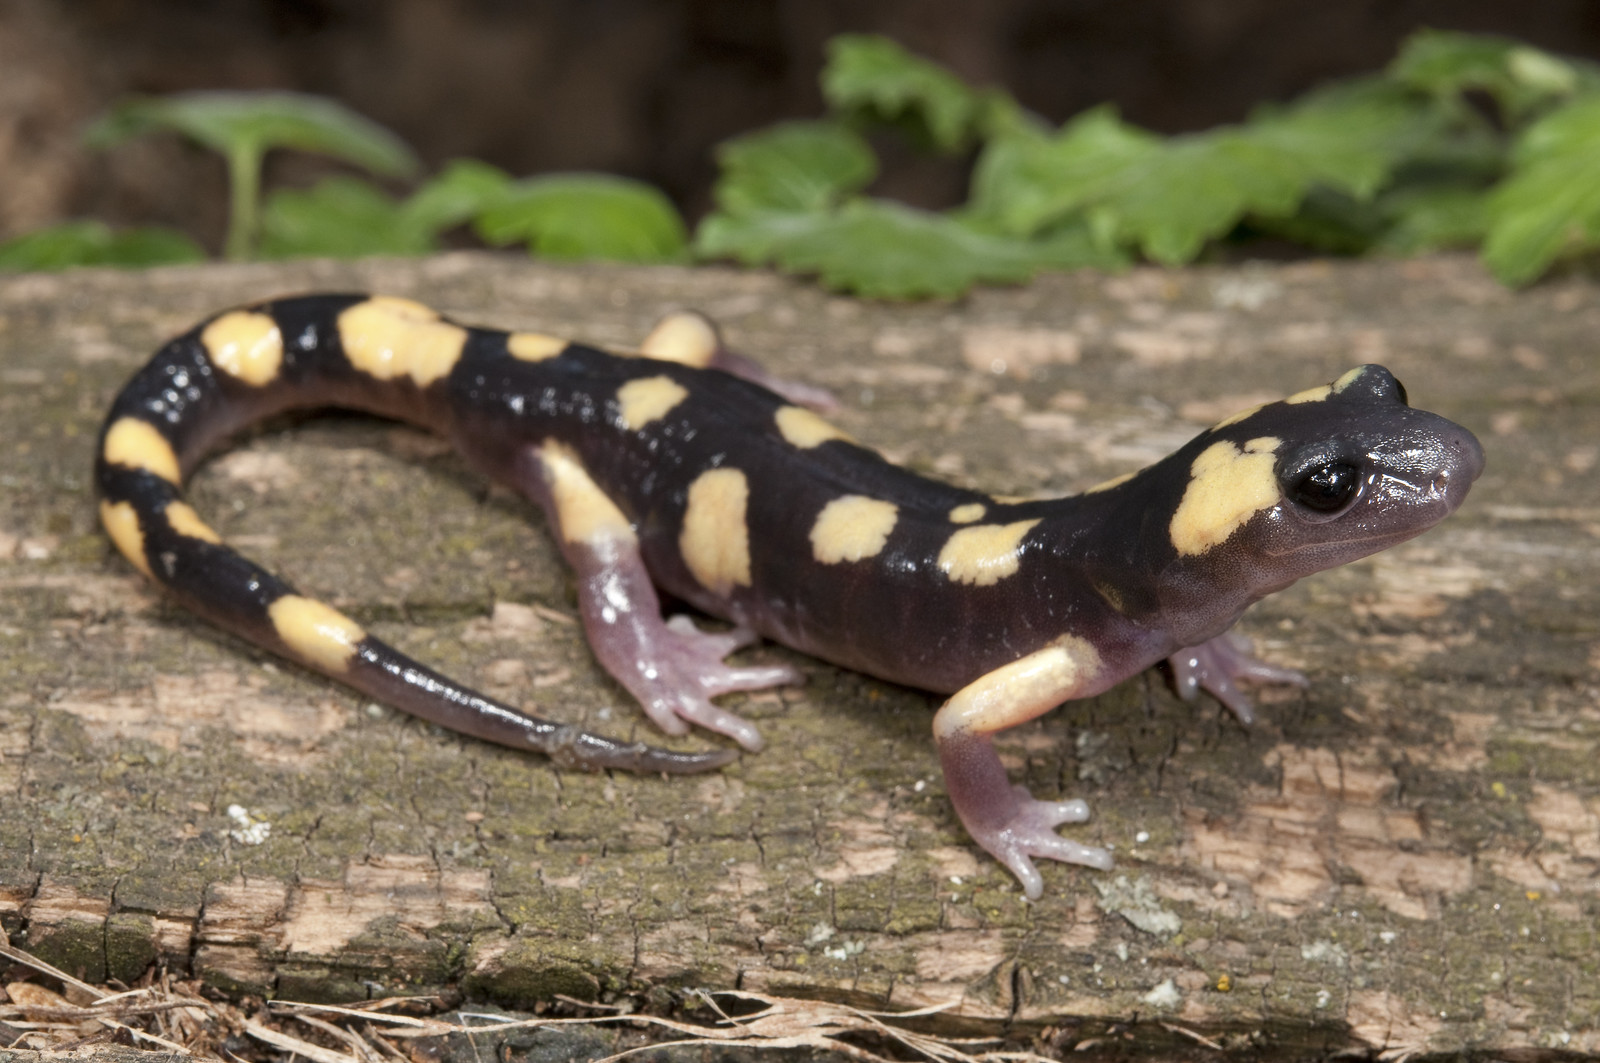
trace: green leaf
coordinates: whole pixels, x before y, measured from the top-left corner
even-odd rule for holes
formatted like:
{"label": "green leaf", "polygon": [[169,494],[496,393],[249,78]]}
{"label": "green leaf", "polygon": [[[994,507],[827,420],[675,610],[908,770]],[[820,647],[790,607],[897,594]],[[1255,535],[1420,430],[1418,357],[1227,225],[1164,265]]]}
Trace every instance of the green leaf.
{"label": "green leaf", "polygon": [[1157,156],[1161,150],[1160,138],[1121,121],[1113,107],[1100,106],[1078,115],[1054,134],[1028,132],[996,138],[988,143],[978,160],[973,174],[972,212],[1014,235],[1032,235],[1113,194],[1123,174],[1133,165]]}
{"label": "green leaf", "polygon": [[1436,182],[1428,184],[1402,185],[1381,196],[1380,206],[1391,220],[1389,229],[1377,244],[1381,250],[1394,255],[1416,255],[1447,248],[1475,246],[1483,240],[1488,227],[1488,192],[1480,184],[1463,182]]}
{"label": "green leaf", "polygon": [[1514,40],[1492,36],[1424,29],[1411,35],[1389,68],[1389,75],[1401,84],[1440,97],[1456,97],[1473,90],[1488,93],[1513,122],[1544,105],[1571,95],[1594,77],[1591,70]]}
{"label": "green leaf", "polygon": [[350,258],[377,255],[419,255],[433,249],[432,229],[416,222],[393,197],[369,182],[353,177],[334,177],[323,180],[309,190],[280,190],[269,196],[264,210],[261,255],[265,258],[318,257]]}
{"label": "green leaf", "polygon": [[402,210],[408,222],[430,233],[437,233],[465,223],[505,202],[512,184],[511,178],[502,170],[474,159],[459,159],[449,162],[439,175],[426,182],[404,203]]}
{"label": "green leaf", "polygon": [[199,91],[160,97],[140,97],[124,100],[90,126],[85,135],[90,146],[102,147],[154,131],[176,131],[226,156],[244,147],[260,152],[274,148],[288,148],[332,156],[383,176],[408,176],[418,168],[417,160],[407,145],[387,129],[329,98],[289,92]]}
{"label": "green leaf", "polygon": [[1441,132],[1442,116],[1424,100],[1382,78],[1364,78],[1312,92],[1291,106],[1264,108],[1255,113],[1242,131],[1256,142],[1284,156],[1286,165],[1298,167],[1307,181],[1322,184],[1361,200],[1370,199],[1390,178],[1393,171],[1413,155],[1417,145]]}
{"label": "green leaf", "polygon": [[704,257],[732,257],[749,264],[774,263],[789,271],[816,274],[825,286],[875,298],[957,297],[977,283],[1014,283],[1028,280],[1038,269],[1107,264],[1108,258],[1080,233],[1064,234],[1052,240],[1033,242],[982,231],[949,216],[916,210],[885,200],[859,199],[832,213],[754,212],[740,215],[714,214],[699,229],[697,249]]}
{"label": "green leaf", "polygon": [[476,231],[495,246],[525,240],[532,254],[555,259],[606,259],[635,262],[677,261],[685,255],[687,238],[683,221],[668,198],[650,184],[604,174],[569,174],[538,177],[517,182],[508,187],[505,199],[477,218]]}
{"label": "green leaf", "polygon": [[714,196],[722,209],[736,214],[759,210],[796,211],[821,210],[834,205],[871,182],[877,171],[875,155],[862,137],[835,121],[786,122],[719,144],[716,154],[722,171]]}
{"label": "green leaf", "polygon": [[821,75],[822,91],[831,108],[837,111],[862,113],[886,120],[908,120],[922,128],[935,148],[947,152],[960,151],[974,136],[986,136],[1024,121],[1022,112],[1008,95],[998,90],[976,90],[938,64],[910,53],[895,41],[876,35],[843,34],[833,37],[827,44],[828,59]]}
{"label": "green leaf", "polygon": [[1600,241],[1600,97],[1583,97],[1546,115],[1526,130],[1513,153],[1513,171],[1491,194],[1488,204],[1489,228],[1482,252],[1485,262],[1500,280],[1515,286],[1533,281],[1561,255],[1594,248]]}
{"label": "green leaf", "polygon": [[65,269],[75,266],[108,265],[122,267],[139,267],[204,261],[205,253],[195,242],[176,230],[154,227],[114,231],[99,220],[74,220],[26,234],[0,244],[0,270],[36,271]]}

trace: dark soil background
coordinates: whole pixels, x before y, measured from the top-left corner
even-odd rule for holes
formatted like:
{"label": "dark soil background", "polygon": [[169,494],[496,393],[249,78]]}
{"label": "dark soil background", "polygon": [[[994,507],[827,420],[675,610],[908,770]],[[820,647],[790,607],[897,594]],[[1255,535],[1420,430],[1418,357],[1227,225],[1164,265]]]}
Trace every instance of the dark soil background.
{"label": "dark soil background", "polygon": [[[1561,53],[1600,57],[1600,5],[1587,0],[1336,0],[545,0],[0,0],[0,239],[71,216],[179,226],[217,249],[225,211],[221,160],[166,138],[92,155],[77,143],[84,124],[122,95],[220,87],[293,89],[332,96],[396,130],[433,166],[458,155],[479,157],[520,175],[559,170],[603,170],[646,179],[664,188],[693,219],[708,207],[716,142],[780,119],[820,113],[817,75],[827,38],[844,31],[885,33],[975,82],[1005,85],[1028,107],[1057,122],[1097,102],[1113,101],[1131,121],[1168,133],[1239,120],[1258,102],[1286,99],[1321,81],[1382,66],[1407,34],[1422,26],[1503,33]],[[965,197],[963,161],[921,159],[904,145],[886,144],[887,166],[876,191],[927,207],[945,206]],[[324,164],[285,156],[270,163],[269,181],[308,182]]]}

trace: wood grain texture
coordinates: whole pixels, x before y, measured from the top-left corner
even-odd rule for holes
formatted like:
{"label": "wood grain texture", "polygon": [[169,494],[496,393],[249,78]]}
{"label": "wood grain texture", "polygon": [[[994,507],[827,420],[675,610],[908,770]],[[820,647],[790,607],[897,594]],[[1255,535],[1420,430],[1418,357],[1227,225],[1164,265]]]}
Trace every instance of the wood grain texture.
{"label": "wood grain texture", "polygon": [[[552,268],[485,254],[412,261],[80,273],[0,279],[0,904],[11,940],[88,979],[134,979],[151,962],[191,971],[224,990],[324,1000],[446,988],[503,1003],[731,986],[892,1007],[951,1003],[946,1024],[984,1031],[1057,1026],[1068,1044],[1137,1018],[1130,1050],[1171,1042],[1160,1021],[1257,1048],[1600,1052],[1600,358],[1600,285],[1568,278],[1513,295],[1464,258],[1061,276],[948,304],[860,304],[766,275],[683,269]],[[399,717],[211,630],[157,597],[97,529],[88,473],[98,418],[117,387],[160,341],[215,309],[286,291],[367,288],[421,300],[462,320],[633,345],[663,310],[688,304],[719,318],[733,343],[777,371],[836,389],[842,430],[919,469],[1003,495],[1076,491],[1153,460],[1219,417],[1376,360],[1391,366],[1418,404],[1469,425],[1485,443],[1490,466],[1462,512],[1419,541],[1299,585],[1257,607],[1244,624],[1272,659],[1307,671],[1311,689],[1263,693],[1259,726],[1246,733],[1212,702],[1184,706],[1154,673],[1005,735],[1001,752],[1035,794],[1085,797],[1095,816],[1073,836],[1117,849],[1113,874],[1050,866],[1038,905],[965,839],[944,797],[929,731],[933,699],[768,646],[747,656],[799,664],[808,686],[729,702],[762,726],[770,748],[706,779],[575,775]],[[637,711],[587,655],[565,571],[535,509],[473,477],[440,443],[384,422],[338,415],[253,435],[201,468],[192,491],[197,511],[223,536],[409,653],[491,693],[615,735],[648,734]]]}

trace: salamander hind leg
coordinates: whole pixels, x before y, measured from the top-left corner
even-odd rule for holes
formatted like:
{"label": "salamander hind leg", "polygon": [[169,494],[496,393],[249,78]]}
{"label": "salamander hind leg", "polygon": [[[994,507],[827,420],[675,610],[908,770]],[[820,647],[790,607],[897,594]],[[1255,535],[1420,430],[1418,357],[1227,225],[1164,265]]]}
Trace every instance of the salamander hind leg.
{"label": "salamander hind leg", "polygon": [[1083,800],[1041,801],[1031,796],[1024,787],[1011,785],[992,743],[992,733],[1041,715],[1062,701],[1094,691],[1100,666],[1099,657],[1092,646],[1070,637],[984,675],[952,696],[937,714],[934,725],[947,791],[970,836],[1016,876],[1030,900],[1042,896],[1042,879],[1033,858],[1050,859],[1107,870],[1113,865],[1107,850],[1076,843],[1055,833],[1057,825],[1086,821],[1090,812]]}
{"label": "salamander hind leg", "polygon": [[531,494],[546,508],[557,531],[562,552],[577,574],[579,605],[590,647],[603,667],[635,696],[654,723],[669,734],[684,734],[692,724],[729,736],[751,752],[762,748],[763,740],[757,727],[710,700],[721,694],[801,682],[799,671],[783,665],[741,667],[725,664],[723,657],[754,640],[754,633],[740,627],[725,633],[702,632],[685,616],[662,620],[660,600],[646,569],[632,524],[589,476],[573,453],[553,441],[531,451],[538,466],[539,485]]}
{"label": "salamander hind leg", "polygon": [[1216,697],[1243,725],[1254,723],[1254,711],[1250,699],[1236,685],[1237,680],[1287,684],[1302,687],[1309,685],[1306,677],[1296,670],[1273,665],[1255,656],[1249,639],[1232,632],[1225,632],[1196,646],[1182,649],[1167,657],[1176,691],[1184,701],[1192,701],[1202,689]]}

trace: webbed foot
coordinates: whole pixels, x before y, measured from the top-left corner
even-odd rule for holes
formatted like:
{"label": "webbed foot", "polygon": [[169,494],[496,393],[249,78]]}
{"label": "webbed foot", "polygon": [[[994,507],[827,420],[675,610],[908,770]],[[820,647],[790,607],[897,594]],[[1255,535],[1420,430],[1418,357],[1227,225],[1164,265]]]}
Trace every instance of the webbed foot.
{"label": "webbed foot", "polygon": [[1252,645],[1246,637],[1229,631],[1196,646],[1182,649],[1168,657],[1176,692],[1184,701],[1193,701],[1201,688],[1213,696],[1233,713],[1240,723],[1248,726],[1255,721],[1252,702],[1236,685],[1235,681],[1241,679],[1257,682],[1282,683],[1303,687],[1309,685],[1306,677],[1298,671],[1273,665],[1254,656]]}

